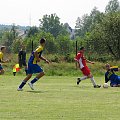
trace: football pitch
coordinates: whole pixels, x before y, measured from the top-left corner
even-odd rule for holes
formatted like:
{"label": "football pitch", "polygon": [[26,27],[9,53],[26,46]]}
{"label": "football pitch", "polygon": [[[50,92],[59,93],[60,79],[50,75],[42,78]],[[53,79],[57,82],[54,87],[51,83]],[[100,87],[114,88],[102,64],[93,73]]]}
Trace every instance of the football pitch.
{"label": "football pitch", "polygon": [[[52,76],[46,76],[44,77],[35,84],[35,89],[34,91],[29,88],[28,84],[25,86],[23,91],[17,91],[17,88],[25,76],[10,76],[2,75],[4,76],[0,76],[0,120],[116,120],[120,119],[120,88],[97,88],[93,88],[91,83],[89,79],[81,82],[79,86],[76,85],[76,77]],[[104,83],[104,78],[102,77],[95,77],[97,83],[102,84]]]}

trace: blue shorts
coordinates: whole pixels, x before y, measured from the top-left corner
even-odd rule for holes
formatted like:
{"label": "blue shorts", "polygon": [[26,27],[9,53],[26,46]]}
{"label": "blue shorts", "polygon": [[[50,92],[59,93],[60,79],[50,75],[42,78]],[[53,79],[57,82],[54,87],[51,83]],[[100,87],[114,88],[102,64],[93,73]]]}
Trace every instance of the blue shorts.
{"label": "blue shorts", "polygon": [[117,85],[120,84],[120,76],[118,76],[115,80],[111,80],[110,83],[111,88],[113,85]]}
{"label": "blue shorts", "polygon": [[28,63],[28,72],[26,73],[30,74],[43,72],[43,69],[37,64],[32,64]]}
{"label": "blue shorts", "polygon": [[2,70],[3,69],[0,63],[0,70]]}

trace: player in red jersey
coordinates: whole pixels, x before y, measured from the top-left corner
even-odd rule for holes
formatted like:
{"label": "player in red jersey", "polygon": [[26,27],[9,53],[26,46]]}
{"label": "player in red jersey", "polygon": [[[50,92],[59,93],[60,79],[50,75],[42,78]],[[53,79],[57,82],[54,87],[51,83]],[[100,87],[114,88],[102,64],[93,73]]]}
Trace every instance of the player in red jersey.
{"label": "player in red jersey", "polygon": [[83,80],[88,79],[86,78],[90,78],[92,83],[95,89],[96,88],[100,88],[101,86],[102,85],[97,85],[92,74],[91,74],[90,70],[86,64],[86,62],[93,64],[95,63],[88,60],[84,57],[84,53],[85,49],[84,47],[81,47],[79,52],[78,52],[76,57],[73,59],[78,62],[80,70],[81,70],[84,76],[80,78],[77,78],[77,85],[79,85],[79,83]]}

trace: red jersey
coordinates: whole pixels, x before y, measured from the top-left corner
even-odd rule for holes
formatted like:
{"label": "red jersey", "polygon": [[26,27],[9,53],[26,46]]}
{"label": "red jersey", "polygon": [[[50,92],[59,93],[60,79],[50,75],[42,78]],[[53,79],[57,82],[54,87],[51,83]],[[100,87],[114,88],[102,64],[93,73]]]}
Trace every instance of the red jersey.
{"label": "red jersey", "polygon": [[79,63],[80,67],[80,69],[81,69],[86,66],[86,60],[83,54],[84,53],[78,52],[76,57],[74,59]]}

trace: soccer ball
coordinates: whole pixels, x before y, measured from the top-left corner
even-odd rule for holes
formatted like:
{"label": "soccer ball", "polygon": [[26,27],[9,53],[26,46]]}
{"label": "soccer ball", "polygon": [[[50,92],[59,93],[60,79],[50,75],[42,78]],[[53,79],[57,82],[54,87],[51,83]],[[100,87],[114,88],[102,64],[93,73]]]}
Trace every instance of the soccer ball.
{"label": "soccer ball", "polygon": [[109,87],[108,83],[104,83],[103,86],[103,88],[108,88]]}

